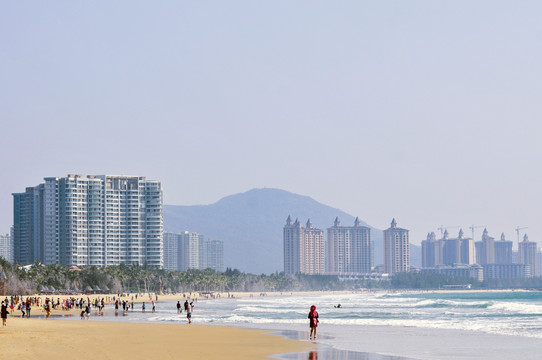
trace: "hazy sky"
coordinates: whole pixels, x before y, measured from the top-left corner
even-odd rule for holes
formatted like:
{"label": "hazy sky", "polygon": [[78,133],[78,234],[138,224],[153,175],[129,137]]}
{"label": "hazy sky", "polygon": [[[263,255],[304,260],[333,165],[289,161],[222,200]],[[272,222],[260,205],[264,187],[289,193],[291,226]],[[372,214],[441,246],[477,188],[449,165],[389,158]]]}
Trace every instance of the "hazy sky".
{"label": "hazy sky", "polygon": [[44,177],[72,174],[133,174],[163,181],[165,204],[189,205],[214,203],[221,197],[259,187],[278,188],[305,195],[358,216],[375,227],[386,228],[393,217],[411,232],[411,242],[418,243],[441,225],[460,226],[470,235],[469,225],[486,225],[492,236],[499,237],[502,232],[515,241],[515,226],[527,226],[529,238],[542,244],[542,143],[542,4],[537,1],[353,1],[58,1],[54,2],[8,1],[0,2],[0,154],[1,158],[0,233],[7,233],[12,222],[12,193],[40,183]]}

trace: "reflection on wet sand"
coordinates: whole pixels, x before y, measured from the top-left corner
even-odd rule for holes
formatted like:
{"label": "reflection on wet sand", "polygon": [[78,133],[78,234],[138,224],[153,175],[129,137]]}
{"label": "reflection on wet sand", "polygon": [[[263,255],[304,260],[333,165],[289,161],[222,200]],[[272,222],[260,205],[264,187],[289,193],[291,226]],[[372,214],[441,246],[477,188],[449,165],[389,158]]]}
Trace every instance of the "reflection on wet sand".
{"label": "reflection on wet sand", "polygon": [[289,360],[353,360],[414,360],[409,358],[368,353],[340,350],[329,348],[325,348],[302,353],[287,354],[283,354],[277,357],[278,359]]}
{"label": "reflection on wet sand", "polygon": [[[327,346],[318,345],[318,349],[308,352],[285,354],[281,354],[273,357],[278,359],[287,360],[356,360],[414,360],[406,357],[385,355],[371,353],[359,352],[335,349]],[[306,340],[308,336],[308,332],[298,331],[281,331],[276,333],[289,339]],[[332,338],[324,335],[325,338]],[[316,344],[318,343],[314,342],[312,343]]]}

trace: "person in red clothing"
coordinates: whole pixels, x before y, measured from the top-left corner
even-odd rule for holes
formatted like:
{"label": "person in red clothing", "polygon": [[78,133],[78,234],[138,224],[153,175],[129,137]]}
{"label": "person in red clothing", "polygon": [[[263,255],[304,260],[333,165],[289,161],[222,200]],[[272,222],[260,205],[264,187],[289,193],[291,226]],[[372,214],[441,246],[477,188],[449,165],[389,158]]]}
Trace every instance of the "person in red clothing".
{"label": "person in red clothing", "polygon": [[310,339],[312,339],[316,340],[317,332],[317,328],[319,320],[318,319],[319,316],[315,305],[311,305],[310,311],[308,315],[308,318],[310,322]]}

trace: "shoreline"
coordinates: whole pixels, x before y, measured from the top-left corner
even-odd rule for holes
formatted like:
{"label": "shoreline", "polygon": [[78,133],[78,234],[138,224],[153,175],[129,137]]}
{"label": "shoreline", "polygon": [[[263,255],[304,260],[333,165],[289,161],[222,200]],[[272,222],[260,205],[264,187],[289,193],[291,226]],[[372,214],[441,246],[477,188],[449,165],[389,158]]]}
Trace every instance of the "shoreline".
{"label": "shoreline", "polygon": [[[495,334],[459,329],[442,329],[429,327],[380,325],[327,325],[323,324],[317,345],[307,341],[308,331],[303,324],[265,324],[239,325],[224,323],[211,323],[186,325],[182,323],[152,323],[158,326],[169,326],[193,329],[197,327],[206,328],[241,329],[256,331],[263,335],[271,333],[298,343],[299,348],[293,351],[275,349],[266,355],[281,359],[306,359],[309,354],[320,355],[322,359],[355,356],[364,356],[365,360],[374,359],[421,359],[425,360],[442,359],[451,360],[476,358],[481,359],[504,360],[520,354],[523,359],[534,360],[542,343],[542,339],[511,335]],[[310,292],[266,293],[268,297],[276,296],[288,299],[291,296],[309,296],[369,293],[374,291],[339,291],[335,292]],[[110,313],[114,311],[109,304],[105,309],[106,315],[90,322],[100,323],[107,327],[109,323],[124,323],[131,327],[135,324],[149,325],[149,323],[140,322],[141,318],[131,318],[127,321],[112,319]],[[88,322],[77,320],[79,309],[68,311],[57,310],[53,314],[55,319],[60,319],[59,323],[77,323],[85,329]],[[168,308],[178,300],[184,300],[183,294],[159,295],[159,303],[169,303]],[[444,293],[492,292],[490,293],[516,292],[517,290],[476,291],[470,290],[443,290]],[[258,293],[233,293],[235,298],[253,297],[256,302],[260,297]],[[212,301],[207,302],[205,298],[200,298],[201,294],[192,293],[191,296],[203,302],[206,307],[213,306]],[[209,339],[205,339],[204,347],[222,347]],[[45,314],[34,307],[31,318],[41,317]],[[134,302],[148,301],[148,294],[136,299],[134,295]],[[91,298],[107,296],[112,297],[118,295],[100,294],[87,296]],[[298,333],[290,336],[282,334],[289,330]],[[63,315],[70,317],[72,321],[62,321]],[[0,347],[4,344],[1,330],[0,333]],[[8,325],[15,319],[11,316],[8,320]],[[18,321],[24,322],[30,321],[19,317]],[[51,322],[41,319],[33,319],[39,322]],[[100,341],[92,337],[89,342]],[[137,306],[134,312],[142,313]],[[219,298],[227,301],[226,295]],[[77,297],[86,299],[87,295]],[[27,343],[18,343],[24,347]],[[185,293],[185,297],[191,294]]]}

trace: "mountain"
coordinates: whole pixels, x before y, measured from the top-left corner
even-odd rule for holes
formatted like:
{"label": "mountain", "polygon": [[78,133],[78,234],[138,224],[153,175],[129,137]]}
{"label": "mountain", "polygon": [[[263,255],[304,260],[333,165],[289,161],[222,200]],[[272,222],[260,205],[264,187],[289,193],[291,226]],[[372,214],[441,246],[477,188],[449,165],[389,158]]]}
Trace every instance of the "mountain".
{"label": "mountain", "polygon": [[[211,205],[184,206],[164,205],[164,227],[166,232],[176,232],[189,231],[203,234],[206,238],[223,240],[225,266],[253,273],[270,273],[283,271],[283,228],[289,215],[294,219],[298,217],[303,226],[310,217],[314,226],[324,230],[333,225],[334,219],[338,216],[344,227],[353,225],[355,217],[340,210],[320,203],[309,197],[300,195],[277,189],[264,188],[251,190],[244,193],[228,196]],[[383,264],[382,239],[382,231],[373,228],[371,233],[375,246],[375,264]]]}

